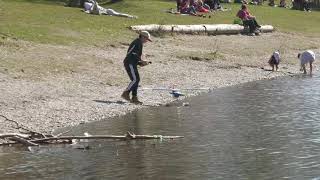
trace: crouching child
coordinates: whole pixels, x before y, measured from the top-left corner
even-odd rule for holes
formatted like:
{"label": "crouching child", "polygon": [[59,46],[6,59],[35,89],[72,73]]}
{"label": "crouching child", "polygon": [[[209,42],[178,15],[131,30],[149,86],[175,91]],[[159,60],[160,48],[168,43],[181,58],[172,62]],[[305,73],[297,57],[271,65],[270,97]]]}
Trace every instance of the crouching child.
{"label": "crouching child", "polygon": [[277,72],[278,70],[278,66],[280,62],[280,53],[279,51],[275,51],[275,53],[274,51],[268,62],[271,67],[272,67],[272,71],[274,71],[275,68]]}

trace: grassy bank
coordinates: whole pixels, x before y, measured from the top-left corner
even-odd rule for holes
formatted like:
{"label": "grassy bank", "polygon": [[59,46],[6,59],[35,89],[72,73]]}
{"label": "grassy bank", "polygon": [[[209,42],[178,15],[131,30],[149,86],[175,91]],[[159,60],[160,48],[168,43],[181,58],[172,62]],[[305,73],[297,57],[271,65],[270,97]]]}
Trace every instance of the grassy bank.
{"label": "grassy bank", "polygon": [[[226,8],[231,8],[231,11],[221,12],[214,13],[213,18],[202,18],[196,17],[175,15],[163,12],[170,8],[175,8],[175,1],[165,0],[123,0],[116,3],[110,3],[109,0],[102,0],[102,6],[111,8],[121,12],[139,16],[139,19],[130,19],[118,17],[87,15],[78,8],[65,7],[63,5],[66,0],[1,0],[0,3],[0,20],[1,24],[0,29],[0,33],[19,39],[35,42],[57,44],[95,44],[120,42],[135,34],[128,29],[129,26],[134,25],[155,23],[160,24],[198,24],[206,23],[210,24],[223,23],[232,23],[239,8],[240,4],[222,4]],[[319,35],[320,29],[320,12],[310,12],[312,13],[280,8],[274,8],[266,6],[249,6],[251,12],[257,17],[261,24],[271,24],[279,30],[286,32],[304,33],[308,35]]]}

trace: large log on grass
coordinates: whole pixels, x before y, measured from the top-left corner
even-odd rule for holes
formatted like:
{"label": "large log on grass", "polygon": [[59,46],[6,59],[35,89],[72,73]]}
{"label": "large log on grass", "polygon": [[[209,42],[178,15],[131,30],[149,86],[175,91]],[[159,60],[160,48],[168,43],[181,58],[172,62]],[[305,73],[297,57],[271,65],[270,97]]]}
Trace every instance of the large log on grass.
{"label": "large log on grass", "polygon": [[[171,26],[172,32],[183,33],[196,33],[194,32],[201,33],[206,32],[206,30],[205,26],[201,25],[177,25],[175,26]],[[170,28],[170,25],[169,26]]]}
{"label": "large log on grass", "polygon": [[206,28],[209,35],[210,34],[214,35],[217,34],[237,34],[241,33],[244,29],[244,27],[240,25],[234,24],[216,24],[214,25],[205,25]]}
{"label": "large log on grass", "polygon": [[[190,25],[165,25],[152,24],[148,25],[143,25],[131,26],[130,28],[135,31],[141,31],[145,30],[151,32],[173,33],[205,33],[214,35],[219,34],[235,34],[244,33],[248,31],[244,26],[236,24],[212,24]],[[273,26],[269,25],[262,25],[261,29],[261,32],[270,32],[274,31],[274,30]]]}

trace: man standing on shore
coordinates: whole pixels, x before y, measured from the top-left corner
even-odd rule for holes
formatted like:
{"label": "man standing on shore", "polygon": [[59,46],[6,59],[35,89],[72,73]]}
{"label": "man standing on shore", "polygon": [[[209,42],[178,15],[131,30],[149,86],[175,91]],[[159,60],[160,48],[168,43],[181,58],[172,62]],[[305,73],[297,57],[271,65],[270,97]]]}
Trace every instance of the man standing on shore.
{"label": "man standing on shore", "polygon": [[305,65],[309,63],[310,65],[310,75],[312,75],[312,72],[313,68],[312,64],[315,60],[315,53],[313,51],[309,50],[307,50],[302,53],[298,53],[298,56],[297,57],[299,58],[301,66],[301,70],[303,70],[304,74],[307,74]]}
{"label": "man standing on shore", "polygon": [[[137,66],[144,66],[151,63],[151,62],[144,61],[141,59],[143,47],[143,44],[147,42],[148,41],[152,42],[151,39],[149,32],[145,31],[141,31],[138,38],[133,41],[130,45],[128,49],[127,54],[124,60],[124,66],[126,70],[131,81],[126,89],[122,94],[121,96],[122,98],[135,104],[142,104],[142,102],[138,100],[137,93],[138,87],[140,80],[139,72],[138,71]],[[130,100],[130,92],[132,92],[132,97]]]}

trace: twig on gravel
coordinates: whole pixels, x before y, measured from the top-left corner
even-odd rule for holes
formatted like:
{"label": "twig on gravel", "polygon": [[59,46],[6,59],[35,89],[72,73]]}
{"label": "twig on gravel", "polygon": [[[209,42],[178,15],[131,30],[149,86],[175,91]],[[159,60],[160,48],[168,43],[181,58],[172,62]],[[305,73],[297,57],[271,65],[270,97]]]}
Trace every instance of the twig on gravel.
{"label": "twig on gravel", "polygon": [[[29,128],[25,127],[27,126],[21,125],[17,122],[6,117],[7,116],[1,115],[0,116],[1,118],[2,116],[5,120],[6,121],[12,122],[17,126],[14,128],[18,129],[19,132],[21,132],[21,130],[27,131],[27,134],[31,134],[31,136],[39,136],[43,138],[45,138],[49,135],[45,135],[41,133],[34,131]],[[51,136],[50,134],[49,136]]]}

